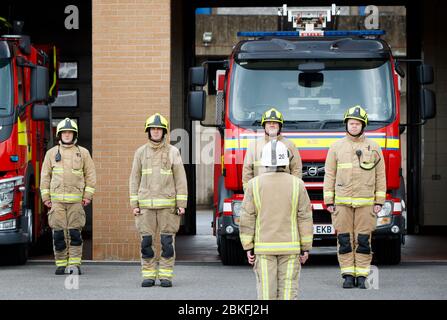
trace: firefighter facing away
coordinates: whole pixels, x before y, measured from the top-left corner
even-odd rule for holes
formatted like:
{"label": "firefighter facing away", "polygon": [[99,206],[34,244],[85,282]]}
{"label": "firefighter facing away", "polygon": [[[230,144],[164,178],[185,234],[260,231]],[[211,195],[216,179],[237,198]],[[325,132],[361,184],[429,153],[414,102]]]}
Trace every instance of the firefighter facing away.
{"label": "firefighter facing away", "polygon": [[257,280],[257,287],[258,299],[263,300],[296,300],[298,296],[298,284],[301,265],[305,263],[312,245],[313,235],[313,224],[311,203],[303,181],[285,171],[289,161],[287,154],[289,148],[280,141],[273,140],[263,147],[261,164],[265,167],[266,172],[250,180],[247,184],[241,209],[240,228],[240,238],[244,249],[247,253],[248,262],[253,265]]}
{"label": "firefighter facing away", "polygon": [[266,171],[265,168],[260,164],[261,152],[263,148],[269,141],[276,140],[280,141],[287,146],[288,151],[289,163],[286,167],[285,171],[300,178],[302,177],[302,163],[301,158],[297,149],[293,143],[281,135],[281,131],[284,121],[282,113],[275,108],[271,108],[264,113],[261,120],[261,124],[264,128],[265,136],[257,139],[249,144],[247,150],[244,160],[242,179],[243,185],[245,190],[247,182],[254,177]]}
{"label": "firefighter facing away", "polygon": [[41,196],[45,206],[49,208],[48,217],[48,223],[52,230],[54,251],[57,275],[62,275],[67,272],[81,274],[82,242],[81,232],[86,222],[84,207],[90,204],[95,191],[96,179],[95,166],[88,150],[77,145],[78,129],[76,122],[67,118],[57,124],[56,134],[60,143],[47,151],[42,167],[40,188]]}
{"label": "firefighter facing away", "polygon": [[380,211],[386,196],[386,182],[384,158],[380,146],[374,141],[364,136],[364,130],[368,123],[368,116],[365,110],[359,106],[354,106],[346,111],[344,118],[347,134],[344,138],[332,144],[328,152],[325,166],[324,189],[324,201],[332,215],[332,222],[337,232],[338,248],[338,258],[342,275],[344,279],[343,288],[352,288],[356,286],[366,289],[365,279],[369,274],[372,256],[371,245],[371,235],[376,227],[376,216]]}
{"label": "firefighter facing away", "polygon": [[[181,216],[185,214],[185,209],[187,205],[187,180],[180,153],[176,147],[170,145],[167,140],[168,120],[160,114],[156,113],[146,120],[145,127],[149,140],[146,144],[137,149],[134,157],[130,180],[130,203],[136,221],[136,225],[141,237],[142,287],[152,287],[158,277],[161,287],[172,287],[173,270],[175,259],[175,236],[179,229]],[[155,254],[155,240],[160,238],[161,254],[159,261]],[[158,231],[160,236],[155,236]]]}

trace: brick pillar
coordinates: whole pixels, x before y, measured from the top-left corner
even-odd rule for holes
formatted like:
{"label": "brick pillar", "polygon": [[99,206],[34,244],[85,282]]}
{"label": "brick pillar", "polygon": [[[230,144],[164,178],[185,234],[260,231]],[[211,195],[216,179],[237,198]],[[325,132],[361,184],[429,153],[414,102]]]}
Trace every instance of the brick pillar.
{"label": "brick pillar", "polygon": [[169,119],[170,105],[170,0],[149,1],[145,0],[93,0],[92,7],[93,51],[93,135],[92,139],[93,156],[96,166],[98,183],[93,208],[93,260],[139,260],[139,240],[129,202],[128,182],[134,153],[138,147],[147,141],[147,136],[144,132],[144,121],[153,112],[160,112]]}

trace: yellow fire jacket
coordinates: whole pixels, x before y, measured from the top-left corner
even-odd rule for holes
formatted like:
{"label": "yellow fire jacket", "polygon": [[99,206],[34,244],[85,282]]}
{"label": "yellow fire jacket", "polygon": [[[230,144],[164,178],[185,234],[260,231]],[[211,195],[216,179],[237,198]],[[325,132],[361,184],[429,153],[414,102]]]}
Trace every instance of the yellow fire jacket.
{"label": "yellow fire jacket", "polygon": [[187,208],[187,182],[186,175],[179,150],[165,141],[158,143],[150,141],[137,150],[134,157],[132,169],[130,177],[130,204],[132,208],[146,208],[157,209],[175,207]]}
{"label": "yellow fire jacket", "polygon": [[275,255],[292,254],[299,254],[301,250],[311,250],[313,238],[313,223],[311,203],[309,197],[302,180],[285,172],[267,172],[250,180],[247,185],[241,209],[240,226],[240,238],[244,250],[254,249],[255,254]]}
{"label": "yellow fire jacket", "polygon": [[[42,166],[40,187],[41,195],[43,201],[51,200],[52,202],[73,203],[81,202],[83,198],[91,200],[95,191],[96,181],[96,173],[93,161],[88,150],[74,144],[68,145],[60,144],[52,148],[47,152]],[[61,156],[61,160],[56,162],[56,156],[59,152]]]}
{"label": "yellow fire jacket", "polygon": [[[374,141],[367,138],[363,135],[357,138],[347,135],[346,137],[332,144],[328,152],[325,164],[324,191],[324,201],[326,205],[330,204],[343,205],[354,207],[368,206],[376,204],[383,204],[386,197],[386,184],[385,163],[380,146]],[[360,163],[365,166],[371,165],[379,161],[376,167],[371,170],[365,170],[360,167]],[[359,160],[357,153],[361,154]]]}

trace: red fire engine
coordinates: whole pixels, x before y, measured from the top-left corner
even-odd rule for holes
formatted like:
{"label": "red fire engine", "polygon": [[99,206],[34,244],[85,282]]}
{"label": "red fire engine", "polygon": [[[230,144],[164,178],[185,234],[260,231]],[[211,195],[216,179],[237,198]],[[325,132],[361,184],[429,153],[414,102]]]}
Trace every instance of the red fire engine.
{"label": "red fire engine", "polygon": [[11,35],[0,35],[0,249],[3,257],[8,256],[10,262],[22,264],[27,261],[29,247],[37,241],[47,230],[47,220],[40,199],[40,194],[38,190],[41,167],[45,153],[47,140],[50,131],[44,120],[49,120],[50,110],[47,103],[57,95],[57,71],[56,48],[50,45],[39,46],[31,44],[29,36],[20,34],[22,22],[14,22],[13,27],[1,17],[1,21],[7,29],[14,29]]}
{"label": "red fire engine", "polygon": [[[405,232],[405,193],[401,165],[401,141],[399,76],[404,76],[403,70],[393,56],[389,45],[379,37],[385,32],[378,30],[324,30],[313,27],[326,23],[323,13],[306,20],[306,15],[296,16],[293,22],[298,30],[274,32],[243,32],[238,35],[250,38],[236,44],[228,60],[224,61],[224,68],[216,73],[216,124],[218,135],[215,149],[214,184],[214,231],[217,238],[218,248],[223,264],[236,264],[243,263],[245,255],[240,244],[238,222],[243,192],[241,177],[243,160],[249,142],[264,134],[260,125],[262,113],[274,106],[285,116],[282,134],[296,145],[303,161],[303,179],[312,202],[314,226],[314,247],[335,247],[336,237],[330,214],[323,203],[323,191],[324,165],[329,145],[346,135],[342,116],[348,107],[361,104],[367,111],[369,118],[366,135],[376,141],[382,148],[386,163],[387,189],[386,202],[378,216],[376,230],[373,235],[373,250],[380,263],[399,264]],[[206,93],[202,88],[207,82],[207,63],[202,66],[190,68],[190,84],[192,88],[188,96],[189,115],[192,120],[204,121]],[[435,116],[434,93],[422,85],[433,83],[433,69],[422,63],[418,68],[421,102],[420,107],[422,120],[429,119]]]}

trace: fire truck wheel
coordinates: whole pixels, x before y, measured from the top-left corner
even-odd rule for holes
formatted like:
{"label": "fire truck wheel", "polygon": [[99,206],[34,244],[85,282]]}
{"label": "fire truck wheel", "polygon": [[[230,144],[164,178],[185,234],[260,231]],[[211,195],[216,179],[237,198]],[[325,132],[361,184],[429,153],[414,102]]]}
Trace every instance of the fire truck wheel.
{"label": "fire truck wheel", "polygon": [[400,263],[401,259],[401,241],[402,241],[400,237],[393,239],[382,239],[373,241],[373,245],[374,259],[375,263],[382,265],[395,265]]}
{"label": "fire truck wheel", "polygon": [[221,237],[220,244],[221,244],[221,248],[220,252],[221,260],[224,265],[241,265],[246,263],[246,255],[241,245],[240,241],[235,240],[231,239],[227,239],[226,237]]}
{"label": "fire truck wheel", "polygon": [[21,265],[25,264],[28,258],[28,244],[18,244],[16,245],[12,245],[5,247],[2,251],[2,256],[0,260],[0,265]]}

